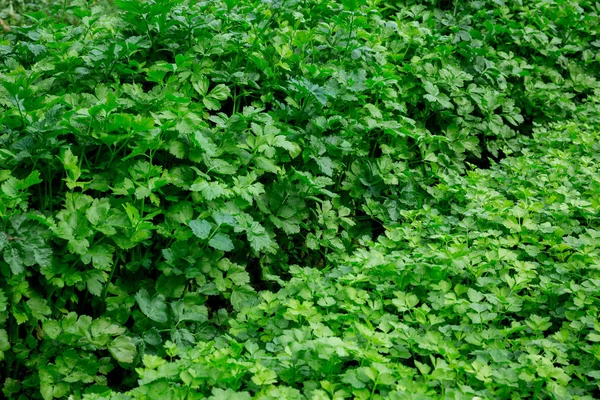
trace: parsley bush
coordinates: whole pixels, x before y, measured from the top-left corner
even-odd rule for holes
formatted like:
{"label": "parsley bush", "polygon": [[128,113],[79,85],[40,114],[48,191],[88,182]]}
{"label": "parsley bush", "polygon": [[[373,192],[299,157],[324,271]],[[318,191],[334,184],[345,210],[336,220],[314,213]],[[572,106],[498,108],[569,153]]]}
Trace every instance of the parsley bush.
{"label": "parsley bush", "polygon": [[600,394],[600,132],[598,3],[582,0],[469,2],[440,0],[403,2],[307,0],[246,1],[128,0],[85,2],[27,3],[0,41],[0,356],[4,396],[19,399],[432,399],[544,399],[593,399]]}

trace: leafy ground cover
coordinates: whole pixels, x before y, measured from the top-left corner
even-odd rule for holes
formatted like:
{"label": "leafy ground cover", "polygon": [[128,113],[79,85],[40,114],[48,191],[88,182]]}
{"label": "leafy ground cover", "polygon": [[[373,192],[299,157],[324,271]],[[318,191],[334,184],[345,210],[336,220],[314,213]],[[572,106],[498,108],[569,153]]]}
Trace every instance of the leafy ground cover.
{"label": "leafy ground cover", "polygon": [[1,18],[16,24],[0,37],[0,353],[4,396],[22,399],[347,399],[525,399],[591,399],[599,397],[600,359],[600,132],[598,4],[590,1],[410,1],[399,3],[316,0],[252,1],[119,0],[107,2],[64,2]]}

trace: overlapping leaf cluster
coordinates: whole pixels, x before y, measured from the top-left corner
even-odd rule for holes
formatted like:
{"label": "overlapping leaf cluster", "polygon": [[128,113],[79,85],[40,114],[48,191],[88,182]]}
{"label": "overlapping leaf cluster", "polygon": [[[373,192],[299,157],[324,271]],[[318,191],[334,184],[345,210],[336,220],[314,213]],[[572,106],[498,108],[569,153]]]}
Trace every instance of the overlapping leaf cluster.
{"label": "overlapping leaf cluster", "polygon": [[290,0],[262,1],[117,0],[113,2],[64,2],[45,13],[30,13],[25,24],[0,37],[0,346],[5,396],[12,398],[218,399],[273,398],[539,398],[592,399],[600,376],[599,278],[599,74],[598,4],[586,1],[405,2],[401,4]]}
{"label": "overlapping leaf cluster", "polygon": [[[488,170],[477,170],[465,176],[449,173],[432,190],[433,196],[422,209],[402,211],[402,223],[390,226],[385,235],[327,269],[292,266],[291,277],[278,292],[262,291],[259,306],[243,310],[229,322],[228,334],[183,350],[173,348],[174,362],[147,354],[140,369],[140,387],[121,398],[152,398],[156,393],[165,398],[204,398],[212,387],[212,398],[305,398],[329,399],[358,398],[426,399],[433,398],[537,398],[592,399],[599,383],[598,357],[600,334],[598,319],[599,233],[597,229],[599,174],[598,132],[581,131],[582,126],[567,124],[536,130],[533,140],[524,141],[528,151]],[[449,203],[448,213],[439,212]]]}

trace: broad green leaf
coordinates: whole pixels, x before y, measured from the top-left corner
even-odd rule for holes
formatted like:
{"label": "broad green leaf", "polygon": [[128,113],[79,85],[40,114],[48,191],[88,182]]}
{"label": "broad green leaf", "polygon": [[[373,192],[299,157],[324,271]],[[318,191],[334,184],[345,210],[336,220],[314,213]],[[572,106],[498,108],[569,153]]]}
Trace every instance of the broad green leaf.
{"label": "broad green leaf", "polygon": [[207,94],[210,82],[209,81],[206,77],[202,76],[196,80],[192,81],[192,84],[197,93],[201,95],[201,96],[205,96]]}
{"label": "broad green leaf", "polygon": [[213,98],[220,101],[226,100],[230,94],[230,89],[226,86],[223,84],[219,84],[213,88],[210,92],[209,97]]}
{"label": "broad green leaf", "polygon": [[61,326],[59,322],[54,320],[47,320],[43,321],[43,330],[45,334],[46,335],[50,338],[53,339],[57,339],[59,335],[60,335],[62,331]]}
{"label": "broad green leaf", "polygon": [[146,289],[140,289],[135,296],[135,298],[142,312],[150,319],[157,322],[162,323],[166,323],[168,320],[167,310],[167,306],[165,302],[165,297],[161,294],[156,295],[153,297],[151,297]]}
{"label": "broad green leaf", "polygon": [[[268,234],[265,230],[256,223],[254,223],[258,226],[254,230],[254,224],[250,231],[247,234],[248,241],[249,241],[252,248],[256,251],[260,251],[268,249],[272,246],[272,241]],[[261,228],[263,229],[257,229]]]}
{"label": "broad green leaf", "polygon": [[113,263],[113,256],[114,248],[109,245],[97,244],[88,250],[86,254],[82,257],[82,261],[87,264],[91,262],[94,267],[95,268],[103,270],[109,270]]}
{"label": "broad green leaf", "polygon": [[191,185],[190,190],[203,193],[201,194],[207,201],[211,201],[221,197],[229,195],[230,191],[223,183],[217,182],[208,182],[204,180],[200,181]]}
{"label": "broad green leaf", "polygon": [[4,329],[0,329],[0,361],[3,361],[5,358],[5,352],[9,350],[11,346],[8,339],[8,335],[6,330]]}
{"label": "broad green leaf", "polygon": [[127,336],[121,335],[114,339],[108,346],[108,348],[112,356],[118,361],[122,363],[132,363],[135,357],[136,353],[136,346],[134,342],[131,338]]}
{"label": "broad green leaf", "polygon": [[100,318],[92,321],[90,328],[90,332],[93,337],[99,337],[104,335],[113,336],[120,335],[126,332],[126,328],[120,326],[114,323],[106,318]]}
{"label": "broad green leaf", "polygon": [[253,397],[249,393],[244,391],[242,392],[237,392],[231,389],[226,389],[212,388],[212,395],[207,400],[249,400]]}
{"label": "broad green leaf", "polygon": [[47,316],[51,314],[51,310],[46,300],[37,297],[30,299],[26,302],[27,306],[33,317],[37,320],[45,320]]}
{"label": "broad green leaf", "polygon": [[207,239],[209,236],[212,228],[210,223],[205,220],[191,220],[188,225],[193,230],[194,235],[201,239]]}
{"label": "broad green leaf", "polygon": [[225,251],[225,252],[232,251],[234,248],[233,243],[229,236],[225,234],[221,233],[217,233],[209,240],[208,244],[212,247],[218,250]]}
{"label": "broad green leaf", "polygon": [[5,294],[4,290],[1,287],[0,290],[0,312],[2,312],[6,311],[8,304],[8,299]]}
{"label": "broad green leaf", "polygon": [[9,243],[8,235],[3,232],[0,232],[0,251],[2,251]]}
{"label": "broad green leaf", "polygon": [[67,149],[61,152],[61,160],[65,169],[67,173],[66,184],[69,189],[73,189],[76,187],[80,186],[77,182],[81,175],[81,171],[79,167],[79,158],[72,153],[71,149]]}
{"label": "broad green leaf", "polygon": [[4,249],[3,255],[4,261],[9,265],[11,270],[13,274],[17,275],[23,273],[25,269],[24,263],[18,251],[15,247],[8,247]]}
{"label": "broad green leaf", "polygon": [[246,307],[254,305],[257,299],[257,295],[255,291],[248,285],[242,285],[234,288],[231,295],[231,302],[234,308],[238,311],[240,311]]}
{"label": "broad green leaf", "polygon": [[217,225],[221,225],[225,224],[226,225],[233,226],[237,225],[236,221],[232,215],[220,212],[214,212],[212,215],[213,218],[217,224]]}

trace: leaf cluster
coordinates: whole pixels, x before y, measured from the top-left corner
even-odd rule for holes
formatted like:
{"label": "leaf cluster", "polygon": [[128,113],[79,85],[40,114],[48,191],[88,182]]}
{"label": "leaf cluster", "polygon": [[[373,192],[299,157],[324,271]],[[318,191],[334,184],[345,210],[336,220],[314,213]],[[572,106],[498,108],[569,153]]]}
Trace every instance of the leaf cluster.
{"label": "leaf cluster", "polygon": [[267,1],[116,0],[112,2],[71,1],[22,5],[22,18],[7,19],[12,29],[0,35],[0,353],[4,396],[21,399],[88,398],[140,399],[353,398],[536,398],[591,399],[599,388],[600,328],[598,324],[599,165],[598,4],[588,1],[409,1],[391,4],[374,1],[287,0]]}

